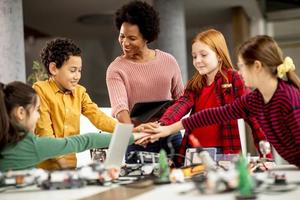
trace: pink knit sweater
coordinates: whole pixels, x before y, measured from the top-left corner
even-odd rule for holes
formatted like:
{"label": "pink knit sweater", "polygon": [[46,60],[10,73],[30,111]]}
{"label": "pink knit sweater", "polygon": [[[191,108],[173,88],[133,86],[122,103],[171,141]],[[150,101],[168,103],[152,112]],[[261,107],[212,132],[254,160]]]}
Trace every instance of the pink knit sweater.
{"label": "pink knit sweater", "polygon": [[169,54],[159,50],[156,50],[156,57],[155,59],[145,63],[138,63],[125,59],[120,56],[115,59],[109,66],[107,70],[106,79],[112,110],[113,117],[118,113],[123,110],[127,110],[130,112],[136,102],[142,102],[178,99],[183,93],[184,86],[182,82],[181,71],[174,57]]}

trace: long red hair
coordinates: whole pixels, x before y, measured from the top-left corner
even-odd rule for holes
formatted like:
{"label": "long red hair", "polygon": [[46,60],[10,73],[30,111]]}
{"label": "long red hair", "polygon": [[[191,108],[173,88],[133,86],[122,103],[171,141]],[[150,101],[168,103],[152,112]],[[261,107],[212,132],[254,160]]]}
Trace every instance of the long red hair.
{"label": "long red hair", "polygon": [[[226,75],[222,70],[222,69],[226,69],[233,68],[233,67],[229,54],[228,48],[224,37],[222,33],[214,29],[210,29],[205,31],[204,31],[197,34],[195,38],[193,39],[192,44],[196,42],[201,42],[209,46],[217,55],[221,60],[218,67],[221,74],[228,83],[228,79]],[[192,78],[188,81],[186,89],[192,91],[196,91],[203,87],[204,82],[205,78],[205,75],[199,75],[201,74],[197,71],[196,71]]]}

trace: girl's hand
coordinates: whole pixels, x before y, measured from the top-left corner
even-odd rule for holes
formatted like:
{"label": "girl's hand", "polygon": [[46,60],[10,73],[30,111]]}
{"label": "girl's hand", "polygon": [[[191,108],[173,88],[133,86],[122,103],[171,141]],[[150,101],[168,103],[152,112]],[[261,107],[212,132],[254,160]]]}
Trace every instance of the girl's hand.
{"label": "girl's hand", "polygon": [[[171,125],[167,126],[161,126],[157,123],[154,125],[158,127],[156,128],[152,128],[151,131],[152,134],[144,137],[143,140],[138,141],[135,143],[138,143],[142,145],[146,145],[147,143],[152,142],[152,143],[158,140],[163,137],[166,137],[172,134],[174,134],[183,129],[183,125],[182,125],[181,121],[179,121]],[[147,132],[148,135],[151,132]]]}
{"label": "girl's hand", "polygon": [[170,126],[161,126],[159,127],[155,129],[154,129],[153,133],[150,137],[150,140],[152,143],[160,139],[161,138],[167,137],[168,136],[172,134],[172,128],[171,130]]}
{"label": "girl's hand", "polygon": [[148,137],[151,135],[149,133],[141,132],[135,133],[134,131],[133,135],[134,137],[134,141],[137,141],[143,138]]}
{"label": "girl's hand", "polygon": [[144,146],[148,144],[149,142],[153,142],[152,143],[158,140],[161,137],[157,137],[152,139],[151,140],[152,136],[157,135],[160,133],[161,133],[162,129],[163,126],[160,126],[160,124],[157,128],[153,128],[151,129],[151,133],[148,133],[148,136],[146,136],[136,141],[135,144],[141,145]]}
{"label": "girl's hand", "polygon": [[148,122],[150,123],[141,124],[133,129],[133,132],[144,132],[151,133],[155,128],[159,127],[159,123],[157,122]]}

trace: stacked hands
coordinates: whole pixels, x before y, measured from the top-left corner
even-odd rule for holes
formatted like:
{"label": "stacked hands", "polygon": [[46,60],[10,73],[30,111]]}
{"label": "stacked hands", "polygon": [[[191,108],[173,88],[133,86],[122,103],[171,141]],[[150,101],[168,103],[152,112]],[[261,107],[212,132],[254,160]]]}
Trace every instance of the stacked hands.
{"label": "stacked hands", "polygon": [[173,133],[172,132],[169,126],[163,126],[158,122],[151,122],[143,124],[142,124],[138,126],[133,129],[133,133],[135,141],[135,144],[143,146],[145,146],[150,142],[152,143],[158,140],[159,140],[159,138],[168,136]]}
{"label": "stacked hands", "polygon": [[[168,136],[172,133],[170,128],[169,127],[171,126],[161,126],[160,123],[156,122],[152,122],[148,123],[142,124],[133,129],[133,133],[135,144],[140,145],[146,147],[146,145],[150,142],[152,143],[158,140],[159,138]],[[61,156],[53,160],[58,164],[58,165],[60,169],[68,169],[73,167]],[[108,175],[113,179],[115,179],[112,175]],[[114,172],[110,172],[108,173],[112,173]]]}

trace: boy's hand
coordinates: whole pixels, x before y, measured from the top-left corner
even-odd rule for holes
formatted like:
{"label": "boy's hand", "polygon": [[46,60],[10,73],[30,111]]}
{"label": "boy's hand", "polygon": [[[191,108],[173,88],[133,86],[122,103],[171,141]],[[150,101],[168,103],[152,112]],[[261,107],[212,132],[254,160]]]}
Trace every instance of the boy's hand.
{"label": "boy's hand", "polygon": [[135,141],[136,146],[137,145],[140,145],[146,147],[146,145],[150,142],[151,136],[149,135],[147,136],[146,136],[142,138]]}
{"label": "boy's hand", "polygon": [[73,168],[73,165],[72,167],[68,161],[67,163],[67,160],[63,157],[61,156],[56,159],[55,160],[61,170],[64,169],[69,169]]}

